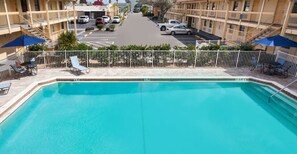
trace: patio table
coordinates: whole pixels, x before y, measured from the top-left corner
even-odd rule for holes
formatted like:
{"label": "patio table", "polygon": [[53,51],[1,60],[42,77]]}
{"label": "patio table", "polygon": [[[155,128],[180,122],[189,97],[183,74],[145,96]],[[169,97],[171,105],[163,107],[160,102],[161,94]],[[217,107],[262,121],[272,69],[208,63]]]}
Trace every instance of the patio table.
{"label": "patio table", "polygon": [[276,73],[275,69],[280,65],[278,62],[272,61],[274,62],[268,62],[264,63],[264,69],[263,73],[269,75],[275,75]]}
{"label": "patio table", "polygon": [[37,65],[36,64],[31,62],[32,61],[27,61],[22,63],[19,65],[26,67],[26,68],[29,72],[30,74],[35,75],[37,74]]}

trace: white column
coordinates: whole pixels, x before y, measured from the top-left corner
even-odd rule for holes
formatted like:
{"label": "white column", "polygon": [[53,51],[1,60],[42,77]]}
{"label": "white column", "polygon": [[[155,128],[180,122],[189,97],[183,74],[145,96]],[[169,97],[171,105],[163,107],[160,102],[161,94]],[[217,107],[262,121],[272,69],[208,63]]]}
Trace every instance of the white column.
{"label": "white column", "polygon": [[76,13],[75,9],[76,11],[75,7],[75,3],[77,2],[73,2],[73,8],[74,22],[74,32],[76,36],[77,34],[77,28],[76,17]]}
{"label": "white column", "polygon": [[9,29],[9,33],[11,33],[11,29],[10,20],[8,12],[6,0],[4,0],[4,6],[6,14],[6,18],[8,27]]}
{"label": "white column", "polygon": [[284,36],[287,28],[291,12],[292,12],[294,4],[294,0],[288,0],[288,4],[289,2],[288,7],[289,8],[287,8],[285,17],[282,28],[281,33],[280,35]]}
{"label": "white column", "polygon": [[262,17],[262,15],[264,8],[266,0],[263,0],[262,3],[262,4],[259,17],[258,22],[257,28],[258,27],[259,27]]}

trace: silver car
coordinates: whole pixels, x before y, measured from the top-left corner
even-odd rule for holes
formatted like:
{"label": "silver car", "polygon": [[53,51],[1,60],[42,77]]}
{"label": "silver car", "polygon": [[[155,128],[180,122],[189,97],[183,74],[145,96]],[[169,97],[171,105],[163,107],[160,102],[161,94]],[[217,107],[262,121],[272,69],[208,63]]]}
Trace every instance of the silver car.
{"label": "silver car", "polygon": [[183,34],[192,35],[193,33],[192,29],[186,27],[182,25],[178,25],[171,27],[167,27],[166,29],[166,33],[169,34],[173,35],[178,34]]}

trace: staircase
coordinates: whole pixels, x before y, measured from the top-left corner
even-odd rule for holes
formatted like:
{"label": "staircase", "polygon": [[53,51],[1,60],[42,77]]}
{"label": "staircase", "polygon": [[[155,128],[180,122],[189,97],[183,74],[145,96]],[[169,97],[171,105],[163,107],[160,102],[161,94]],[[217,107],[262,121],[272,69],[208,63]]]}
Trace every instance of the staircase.
{"label": "staircase", "polygon": [[[30,19],[27,19],[22,16],[20,16],[25,22],[25,24],[21,25],[21,31],[27,35],[37,37],[45,40],[46,41],[45,44],[50,48],[54,46],[53,42],[52,41],[48,35],[48,34],[45,33],[49,30],[45,27],[44,26],[44,29],[40,28],[42,27],[42,23],[37,21],[36,22],[36,23],[32,23],[31,24]],[[36,24],[37,22],[39,24]]]}
{"label": "staircase", "polygon": [[45,40],[47,42],[44,42],[48,45],[52,44],[52,40],[46,36],[46,34],[41,29],[37,27],[38,28],[32,28],[28,26],[24,25],[22,25],[21,28],[23,33],[28,34],[26,35],[37,37]]}
{"label": "staircase", "polygon": [[281,27],[276,27],[272,24],[273,25],[269,25],[266,29],[264,29],[257,34],[253,36],[250,39],[249,37],[245,43],[251,43],[256,40],[268,37],[279,34],[281,30]]}

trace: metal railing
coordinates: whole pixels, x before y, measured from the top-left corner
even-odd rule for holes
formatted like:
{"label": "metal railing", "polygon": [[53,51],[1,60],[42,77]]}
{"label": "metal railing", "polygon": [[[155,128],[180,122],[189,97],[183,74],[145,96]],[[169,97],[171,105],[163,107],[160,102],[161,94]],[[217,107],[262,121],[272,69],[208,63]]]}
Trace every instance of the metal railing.
{"label": "metal railing", "polygon": [[256,57],[260,61],[275,60],[275,55],[266,54],[265,52],[253,51],[217,51],[173,50],[158,51],[154,50],[145,50],[141,51],[127,50],[104,51],[96,50],[87,50],[85,51],[65,51],[37,52],[39,51],[26,52],[23,56],[25,59],[31,57],[36,57],[37,62],[41,68],[53,68],[70,67],[70,56],[77,55],[80,60],[80,64],[89,67],[148,67],[152,68],[157,67],[181,67],[185,68],[208,67],[224,67],[228,68],[247,67],[252,67],[252,57]]}
{"label": "metal railing", "polygon": [[274,97],[275,96],[290,86],[296,82],[297,82],[297,79],[295,79],[295,80],[291,82],[281,89],[276,92],[270,96],[269,97],[268,101],[270,104],[270,102],[273,96]]}

